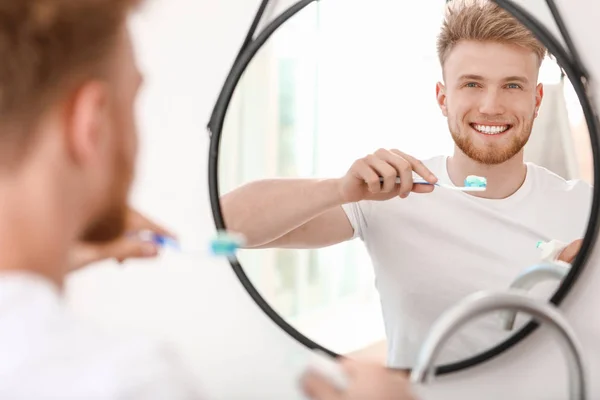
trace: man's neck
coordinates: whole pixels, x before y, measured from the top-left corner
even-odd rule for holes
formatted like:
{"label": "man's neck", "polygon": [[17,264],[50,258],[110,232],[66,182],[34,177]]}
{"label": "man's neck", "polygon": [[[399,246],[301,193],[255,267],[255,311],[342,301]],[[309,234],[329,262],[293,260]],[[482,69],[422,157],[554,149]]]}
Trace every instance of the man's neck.
{"label": "man's neck", "polygon": [[67,261],[72,242],[69,233],[70,229],[66,203],[69,198],[68,194],[59,193],[56,185],[52,186],[47,179],[33,176],[20,176],[18,180],[7,177],[0,177],[0,274],[10,272],[25,272],[40,275],[55,284],[61,290],[67,270]]}
{"label": "man's neck", "polygon": [[523,160],[523,150],[513,157],[503,163],[494,165],[488,165],[482,164],[471,159],[459,149],[455,147],[454,155],[448,159],[447,169],[450,178],[455,185],[459,186],[463,186],[465,178],[470,175],[475,175],[487,178],[487,189],[483,192],[472,192],[473,195],[484,198],[497,199],[507,198],[516,192],[524,183],[527,172],[527,168]]}

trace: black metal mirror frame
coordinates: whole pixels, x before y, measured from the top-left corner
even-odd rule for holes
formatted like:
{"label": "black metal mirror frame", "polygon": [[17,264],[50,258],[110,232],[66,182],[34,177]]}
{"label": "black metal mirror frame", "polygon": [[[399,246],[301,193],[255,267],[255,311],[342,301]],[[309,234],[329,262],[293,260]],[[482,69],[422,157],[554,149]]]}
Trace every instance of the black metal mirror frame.
{"label": "black metal mirror frame", "polygon": [[[548,49],[571,82],[581,104],[590,135],[593,158],[594,181],[593,200],[589,221],[580,252],[574,261],[571,270],[550,300],[555,305],[559,306],[574,286],[586,263],[596,240],[599,226],[600,196],[600,188],[597,183],[600,176],[600,126],[589,88],[589,76],[580,59],[558,10],[553,0],[545,0],[565,42],[567,49],[562,46],[543,24],[521,7],[510,0],[493,0],[499,5],[509,12],[530,30]],[[300,0],[276,17],[256,35],[257,28],[270,1],[262,0],[256,15],[226,79],[212,112],[208,126],[210,137],[209,164],[209,185],[211,206],[216,228],[219,232],[226,230],[219,199],[218,165],[220,142],[223,126],[228,107],[236,87],[245,70],[255,55],[276,30],[297,13],[310,4],[319,0]],[[231,258],[230,264],[245,289],[261,309],[284,331],[310,349],[319,349],[334,357],[341,356],[306,337],[285,321],[262,297],[247,276],[237,258]],[[436,375],[448,374],[472,367],[496,357],[533,333],[539,326],[535,321],[531,321],[508,339],[488,350],[464,360],[436,367]]]}

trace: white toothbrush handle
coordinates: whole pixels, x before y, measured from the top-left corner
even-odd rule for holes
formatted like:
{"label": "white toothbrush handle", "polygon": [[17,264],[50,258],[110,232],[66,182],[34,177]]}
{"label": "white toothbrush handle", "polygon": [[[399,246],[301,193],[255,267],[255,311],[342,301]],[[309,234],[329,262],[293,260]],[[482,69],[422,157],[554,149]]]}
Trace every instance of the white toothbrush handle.
{"label": "white toothbrush handle", "polygon": [[[432,185],[449,189],[454,190],[466,192],[470,191],[471,192],[481,192],[487,189],[484,187],[470,187],[466,186],[460,187],[444,184],[437,183],[433,184],[422,179],[414,179],[412,184],[419,184]],[[401,184],[400,177],[396,177],[396,184]],[[384,178],[380,177],[380,182],[383,183],[383,179]]]}
{"label": "white toothbrush handle", "polygon": [[[413,183],[416,184],[426,184],[431,185],[433,184],[422,179],[413,179]],[[401,177],[396,177],[395,183],[398,184],[400,184],[401,183],[400,178]],[[381,176],[380,178],[380,182],[383,183],[384,180]],[[437,185],[436,183],[435,185]]]}

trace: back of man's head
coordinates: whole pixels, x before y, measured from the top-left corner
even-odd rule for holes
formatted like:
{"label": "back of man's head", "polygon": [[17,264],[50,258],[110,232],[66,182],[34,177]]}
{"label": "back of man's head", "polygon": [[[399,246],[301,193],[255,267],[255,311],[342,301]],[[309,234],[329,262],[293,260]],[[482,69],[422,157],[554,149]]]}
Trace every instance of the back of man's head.
{"label": "back of man's head", "polygon": [[[10,235],[16,247],[22,246],[13,253],[44,253],[43,244],[53,250],[55,264],[60,264],[65,254],[60,254],[70,241],[107,242],[123,234],[130,186],[133,179],[137,142],[134,103],[142,78],[135,62],[133,46],[127,27],[128,15],[140,0],[0,0],[0,236]],[[46,251],[44,262],[51,270],[51,254]]]}
{"label": "back of man's head", "polygon": [[452,50],[459,42],[464,41],[493,42],[523,47],[532,51],[538,56],[540,65],[546,54],[546,50],[542,43],[522,24],[511,14],[491,0],[451,0],[446,5],[444,20],[437,41],[437,50],[439,59],[442,66]]}
{"label": "back of man's head", "polygon": [[136,0],[0,0],[0,169],[19,163],[36,139],[37,125],[45,113],[59,102],[68,101],[68,97],[86,80],[105,78],[109,72],[108,64],[129,9],[135,4]]}

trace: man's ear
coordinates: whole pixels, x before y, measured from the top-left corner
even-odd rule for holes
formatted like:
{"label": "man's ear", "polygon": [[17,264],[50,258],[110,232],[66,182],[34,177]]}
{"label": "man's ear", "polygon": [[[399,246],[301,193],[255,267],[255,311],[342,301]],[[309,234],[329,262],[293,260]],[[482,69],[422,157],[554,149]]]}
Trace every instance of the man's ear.
{"label": "man's ear", "polygon": [[85,164],[91,162],[97,157],[103,141],[103,131],[107,120],[108,102],[108,93],[106,85],[99,82],[90,82],[81,86],[72,96],[66,111],[66,141],[69,154],[76,164]]}
{"label": "man's ear", "polygon": [[544,93],[543,83],[539,83],[536,88],[535,108],[535,117],[537,117],[539,112],[539,108],[540,108]]}
{"label": "man's ear", "polygon": [[443,115],[447,117],[446,95],[446,89],[444,85],[440,82],[439,81],[436,85],[436,96],[437,102],[443,114]]}

